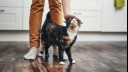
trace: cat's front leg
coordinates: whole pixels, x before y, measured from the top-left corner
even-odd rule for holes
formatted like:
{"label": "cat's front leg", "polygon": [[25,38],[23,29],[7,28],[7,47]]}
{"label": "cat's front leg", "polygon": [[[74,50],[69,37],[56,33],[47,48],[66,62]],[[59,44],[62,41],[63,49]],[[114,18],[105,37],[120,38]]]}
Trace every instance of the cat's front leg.
{"label": "cat's front leg", "polygon": [[58,53],[59,51],[59,58],[60,64],[63,64],[61,65],[66,64],[64,62],[64,57],[63,59],[64,53],[64,48],[63,47],[59,47],[58,51],[59,49]]}
{"label": "cat's front leg", "polygon": [[71,47],[69,47],[65,49],[67,55],[70,63],[75,64],[75,60],[72,58]]}
{"label": "cat's front leg", "polygon": [[50,44],[46,44],[45,49],[45,57],[49,57],[49,47],[52,45]]}

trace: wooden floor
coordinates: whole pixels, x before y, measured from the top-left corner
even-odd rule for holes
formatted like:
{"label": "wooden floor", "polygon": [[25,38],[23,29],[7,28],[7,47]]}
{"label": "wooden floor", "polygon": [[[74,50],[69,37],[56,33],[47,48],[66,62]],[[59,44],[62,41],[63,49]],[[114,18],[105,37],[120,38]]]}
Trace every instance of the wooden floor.
{"label": "wooden floor", "polygon": [[75,43],[75,44],[72,48],[72,53],[73,57],[76,61],[77,63],[72,65],[67,61],[66,60],[66,65],[63,65],[63,66],[58,63],[58,59],[54,58],[53,59],[52,52],[52,47],[50,50],[50,57],[49,59],[45,58],[38,58],[37,60],[33,61],[28,61],[23,59],[23,55],[28,52],[28,42],[0,42],[0,72],[127,72],[127,42],[79,42]]}

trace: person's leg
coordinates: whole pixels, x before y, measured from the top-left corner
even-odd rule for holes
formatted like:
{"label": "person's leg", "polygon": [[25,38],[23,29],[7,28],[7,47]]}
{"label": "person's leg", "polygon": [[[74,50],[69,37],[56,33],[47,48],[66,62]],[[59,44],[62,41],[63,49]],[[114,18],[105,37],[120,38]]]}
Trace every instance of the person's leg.
{"label": "person's leg", "polygon": [[36,59],[36,57],[39,52],[38,53],[38,49],[40,46],[40,30],[41,32],[40,28],[41,30],[42,17],[44,6],[44,0],[32,0],[32,3],[30,13],[29,30],[30,28],[29,32],[30,42],[30,46],[31,50],[23,57],[26,59],[32,60]]}
{"label": "person's leg", "polygon": [[51,17],[53,23],[60,25],[62,25],[63,20],[62,22],[63,18],[62,14],[63,16],[62,11],[62,4],[60,0],[49,0],[50,13]]}
{"label": "person's leg", "polygon": [[39,48],[40,44],[40,38],[39,40],[40,36],[41,26],[42,20],[42,16],[44,8],[44,0],[33,0],[31,7],[30,15],[29,28],[30,28],[29,33],[30,41],[30,45],[31,49],[33,47]]}
{"label": "person's leg", "polygon": [[[62,4],[60,0],[49,0],[49,1],[50,15],[53,23],[57,25],[63,26],[62,25],[63,20],[62,22],[63,19],[63,15],[62,17],[63,14],[62,9]],[[59,60],[62,61],[63,61],[63,55],[60,55],[64,53],[60,53],[62,52],[61,51],[63,52],[63,48],[62,50],[59,46]]]}

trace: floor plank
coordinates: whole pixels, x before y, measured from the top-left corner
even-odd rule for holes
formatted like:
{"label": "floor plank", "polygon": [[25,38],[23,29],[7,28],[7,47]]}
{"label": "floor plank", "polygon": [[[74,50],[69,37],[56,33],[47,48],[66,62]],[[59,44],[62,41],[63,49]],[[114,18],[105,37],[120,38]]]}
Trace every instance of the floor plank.
{"label": "floor plank", "polygon": [[127,72],[127,42],[76,42],[74,46],[72,48],[72,53],[73,57],[76,61],[78,63],[74,64],[69,64],[69,60],[68,62],[67,60],[65,65],[60,65],[58,59],[54,58],[52,54],[52,48],[50,48],[50,58],[37,58],[36,60],[32,61],[28,61],[23,59],[23,55],[28,52],[29,48],[28,47],[28,42],[0,42],[0,72]]}

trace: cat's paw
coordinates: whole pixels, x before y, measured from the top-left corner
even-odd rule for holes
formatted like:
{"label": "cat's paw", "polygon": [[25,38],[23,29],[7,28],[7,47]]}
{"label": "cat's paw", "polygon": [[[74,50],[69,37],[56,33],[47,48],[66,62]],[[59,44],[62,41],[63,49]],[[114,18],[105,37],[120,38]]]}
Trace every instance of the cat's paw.
{"label": "cat's paw", "polygon": [[61,60],[60,64],[63,65],[66,63],[62,61]]}
{"label": "cat's paw", "polygon": [[77,62],[74,60],[73,59],[71,63],[74,64]]}
{"label": "cat's paw", "polygon": [[39,52],[38,57],[43,57],[43,55],[44,54],[40,53]]}

